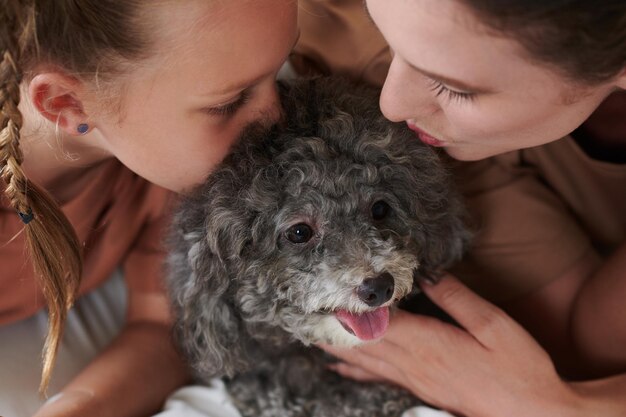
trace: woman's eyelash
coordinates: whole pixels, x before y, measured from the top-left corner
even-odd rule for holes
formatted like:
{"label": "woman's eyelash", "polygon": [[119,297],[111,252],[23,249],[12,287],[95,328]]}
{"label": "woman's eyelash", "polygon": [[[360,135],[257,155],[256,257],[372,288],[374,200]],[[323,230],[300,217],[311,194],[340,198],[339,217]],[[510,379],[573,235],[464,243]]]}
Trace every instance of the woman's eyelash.
{"label": "woman's eyelash", "polygon": [[463,101],[471,101],[475,99],[476,95],[473,93],[467,93],[455,91],[450,89],[440,82],[432,79],[428,81],[431,85],[431,90],[435,92],[435,96],[438,97],[445,93],[446,98],[450,100]]}
{"label": "woman's eyelash", "polygon": [[222,105],[215,107],[209,107],[204,110],[209,114],[219,116],[228,116],[233,114],[240,108],[248,102],[250,98],[250,94],[249,90],[244,90],[236,100],[232,102]]}

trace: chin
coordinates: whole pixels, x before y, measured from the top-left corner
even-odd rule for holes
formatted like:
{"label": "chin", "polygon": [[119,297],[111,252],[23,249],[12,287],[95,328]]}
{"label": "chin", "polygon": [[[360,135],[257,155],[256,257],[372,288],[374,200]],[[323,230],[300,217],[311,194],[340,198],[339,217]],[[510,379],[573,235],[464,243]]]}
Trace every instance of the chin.
{"label": "chin", "polygon": [[469,147],[449,146],[444,148],[445,152],[452,158],[456,160],[469,162],[482,160],[494,156],[513,151],[515,149],[507,150],[503,150],[475,147]]}

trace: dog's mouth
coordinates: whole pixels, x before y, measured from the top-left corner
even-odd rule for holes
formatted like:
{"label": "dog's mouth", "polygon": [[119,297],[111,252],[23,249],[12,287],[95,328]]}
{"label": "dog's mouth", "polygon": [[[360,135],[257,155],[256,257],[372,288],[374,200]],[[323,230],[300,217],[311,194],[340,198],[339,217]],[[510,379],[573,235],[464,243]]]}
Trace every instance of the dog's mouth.
{"label": "dog's mouth", "polygon": [[389,306],[383,306],[375,310],[362,313],[353,313],[346,310],[336,310],[335,316],[344,328],[350,333],[354,335],[361,340],[366,341],[373,340],[382,337],[386,331],[389,323]]}

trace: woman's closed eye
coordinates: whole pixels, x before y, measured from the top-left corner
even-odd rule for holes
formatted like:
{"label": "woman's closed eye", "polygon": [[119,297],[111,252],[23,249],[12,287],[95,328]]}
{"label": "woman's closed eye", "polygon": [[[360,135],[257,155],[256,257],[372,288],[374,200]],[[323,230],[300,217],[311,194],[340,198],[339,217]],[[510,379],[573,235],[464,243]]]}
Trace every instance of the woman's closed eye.
{"label": "woman's closed eye", "polygon": [[208,107],[203,110],[210,115],[219,116],[229,116],[235,113],[249,101],[251,96],[251,92],[247,89],[242,91],[240,95],[235,99],[229,102],[212,107]]}
{"label": "woman's closed eye", "polygon": [[431,90],[435,92],[435,96],[438,97],[442,95],[449,100],[452,101],[464,102],[465,101],[473,101],[476,97],[476,93],[467,92],[463,92],[451,89],[442,83],[436,80],[428,78],[428,82],[430,83]]}

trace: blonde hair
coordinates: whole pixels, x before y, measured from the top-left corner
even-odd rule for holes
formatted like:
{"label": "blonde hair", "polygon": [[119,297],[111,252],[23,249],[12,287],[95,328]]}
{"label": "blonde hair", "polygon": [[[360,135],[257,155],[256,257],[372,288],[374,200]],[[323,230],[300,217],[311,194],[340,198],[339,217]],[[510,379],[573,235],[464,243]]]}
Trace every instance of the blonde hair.
{"label": "blonde hair", "polygon": [[137,1],[101,0],[0,0],[0,176],[4,182],[4,194],[24,223],[26,241],[34,271],[47,303],[49,325],[43,352],[43,364],[40,392],[44,393],[49,383],[68,310],[72,306],[80,284],[82,271],[82,250],[75,231],[58,205],[50,195],[27,178],[22,168],[23,157],[20,147],[22,117],[19,108],[21,80],[40,62],[54,63],[68,72],[84,78],[89,74],[100,77],[118,71],[122,62],[140,57],[148,48],[132,16],[137,16]]}

